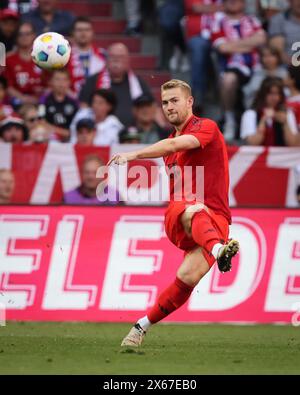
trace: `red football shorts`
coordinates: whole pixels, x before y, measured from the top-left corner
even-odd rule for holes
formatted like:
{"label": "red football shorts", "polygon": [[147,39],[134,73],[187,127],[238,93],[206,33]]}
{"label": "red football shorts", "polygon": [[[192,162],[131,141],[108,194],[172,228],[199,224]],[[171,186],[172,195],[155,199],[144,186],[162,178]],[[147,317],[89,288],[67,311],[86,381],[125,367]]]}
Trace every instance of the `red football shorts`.
{"label": "red football shorts", "polygon": [[[194,240],[185,233],[181,220],[181,216],[187,208],[189,206],[184,202],[171,201],[165,213],[165,230],[169,239],[173,244],[187,253],[188,252],[199,246]],[[203,222],[203,226],[207,227],[208,226],[213,227],[216,231],[221,242],[223,243],[228,240],[229,228],[228,220],[224,216],[216,214],[210,209],[207,211],[210,221],[207,221],[207,216]],[[215,260],[214,256],[204,248],[202,248],[202,252],[210,267],[214,264]]]}

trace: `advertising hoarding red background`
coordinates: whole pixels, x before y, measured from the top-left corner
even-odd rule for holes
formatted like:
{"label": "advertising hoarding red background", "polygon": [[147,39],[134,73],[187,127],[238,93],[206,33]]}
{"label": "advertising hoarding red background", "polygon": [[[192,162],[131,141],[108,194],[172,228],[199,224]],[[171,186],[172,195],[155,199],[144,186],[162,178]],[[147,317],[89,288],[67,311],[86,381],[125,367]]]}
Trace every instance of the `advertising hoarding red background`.
{"label": "advertising hoarding red background", "polygon": [[[61,321],[133,321],[142,315],[154,302],[155,298],[174,278],[184,253],[170,243],[164,232],[163,221],[164,209],[145,207],[68,207],[60,206],[10,207],[0,208],[0,302],[6,305],[8,320]],[[244,209],[232,209],[233,223],[230,233],[240,240],[241,251],[234,261],[234,269],[229,273],[221,275],[215,266],[195,290],[187,303],[168,318],[166,322],[279,322],[290,323],[300,309],[296,302],[300,300],[300,210]]]}

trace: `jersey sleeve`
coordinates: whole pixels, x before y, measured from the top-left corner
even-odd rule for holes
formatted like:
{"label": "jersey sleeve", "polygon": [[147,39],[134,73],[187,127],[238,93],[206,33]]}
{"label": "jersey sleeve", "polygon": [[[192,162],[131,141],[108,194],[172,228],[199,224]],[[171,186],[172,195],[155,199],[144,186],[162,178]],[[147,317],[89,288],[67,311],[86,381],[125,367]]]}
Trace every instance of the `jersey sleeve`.
{"label": "jersey sleeve", "polygon": [[199,142],[201,147],[202,148],[203,148],[211,142],[215,137],[219,129],[218,128],[217,124],[213,121],[208,119],[203,119],[205,120],[200,120],[200,121],[199,125],[194,125],[186,134],[195,136]]}

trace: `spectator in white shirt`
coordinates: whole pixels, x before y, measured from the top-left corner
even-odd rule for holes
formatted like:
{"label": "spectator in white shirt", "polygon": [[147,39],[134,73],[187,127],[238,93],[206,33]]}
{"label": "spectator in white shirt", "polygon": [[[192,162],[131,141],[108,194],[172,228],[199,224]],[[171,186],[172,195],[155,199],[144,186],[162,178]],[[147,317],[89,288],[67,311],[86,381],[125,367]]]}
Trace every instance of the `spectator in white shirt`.
{"label": "spectator in white shirt", "polygon": [[284,86],[283,81],[277,77],[267,77],[263,82],[258,92],[254,101],[253,108],[244,112],[241,122],[241,137],[247,144],[252,145],[277,146],[300,146],[300,135],[297,129],[297,125],[294,113],[290,109],[286,109],[285,103]]}
{"label": "spectator in white shirt", "polygon": [[97,89],[93,95],[91,108],[83,108],[76,114],[71,125],[71,142],[75,143],[77,142],[76,131],[76,126],[79,121],[84,118],[89,118],[95,121],[96,127],[96,135],[94,141],[94,145],[101,146],[111,145],[119,142],[119,133],[124,127],[120,121],[114,114],[117,102],[114,92],[110,89]]}

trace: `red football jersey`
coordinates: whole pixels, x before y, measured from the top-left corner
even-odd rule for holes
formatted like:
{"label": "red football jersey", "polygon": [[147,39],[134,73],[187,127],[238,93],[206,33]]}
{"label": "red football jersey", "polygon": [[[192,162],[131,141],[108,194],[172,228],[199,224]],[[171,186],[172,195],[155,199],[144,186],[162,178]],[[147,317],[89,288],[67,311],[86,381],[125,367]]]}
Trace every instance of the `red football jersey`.
{"label": "red football jersey", "polygon": [[[229,180],[228,160],[227,151],[223,136],[215,122],[209,119],[193,116],[188,120],[181,133],[181,135],[191,134],[197,138],[200,143],[199,148],[177,152],[164,157],[164,159],[170,183],[170,200],[173,201],[177,199],[177,193],[181,187],[182,193],[182,199],[190,203],[191,201],[190,197],[195,196],[194,202],[199,200],[197,194],[197,183],[203,183],[204,190],[203,192],[204,204],[211,209],[217,214],[222,214],[231,224],[231,217],[228,198]],[[174,138],[176,133],[175,129],[168,138]],[[187,195],[184,190],[188,191],[192,190],[192,194]],[[203,172],[198,170],[197,167],[202,167]],[[191,187],[184,184],[191,182]],[[175,176],[180,173],[183,177]],[[204,177],[204,181],[197,176]]]}
{"label": "red football jersey", "polygon": [[43,73],[41,69],[35,65],[31,59],[28,61],[21,58],[17,52],[14,52],[7,56],[6,63],[6,68],[4,74],[8,82],[8,86],[15,88],[23,94],[38,96],[42,94],[43,89],[44,85],[42,75]]}

